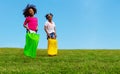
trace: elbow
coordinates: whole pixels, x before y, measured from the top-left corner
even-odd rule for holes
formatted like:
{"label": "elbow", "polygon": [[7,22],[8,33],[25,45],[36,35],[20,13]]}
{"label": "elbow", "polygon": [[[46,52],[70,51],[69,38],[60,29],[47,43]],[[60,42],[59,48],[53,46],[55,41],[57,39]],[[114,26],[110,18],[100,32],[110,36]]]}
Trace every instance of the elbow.
{"label": "elbow", "polygon": [[46,27],[44,27],[45,32],[46,31]]}
{"label": "elbow", "polygon": [[26,28],[26,25],[23,24],[23,27]]}

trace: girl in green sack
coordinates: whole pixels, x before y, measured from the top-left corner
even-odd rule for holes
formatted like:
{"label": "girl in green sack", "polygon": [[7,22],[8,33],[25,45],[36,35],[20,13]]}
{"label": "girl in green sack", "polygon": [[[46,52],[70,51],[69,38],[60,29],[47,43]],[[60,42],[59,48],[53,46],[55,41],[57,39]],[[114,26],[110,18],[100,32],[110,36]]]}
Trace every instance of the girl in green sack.
{"label": "girl in green sack", "polygon": [[38,19],[34,16],[37,12],[37,10],[35,6],[33,5],[28,4],[24,10],[23,9],[23,14],[26,19],[25,20],[23,25],[26,29],[27,30],[26,39],[26,44],[24,50],[24,54],[27,56],[31,56],[29,57],[35,58],[36,56],[36,51],[38,44],[39,39],[39,35],[37,34],[36,34],[38,30]]}
{"label": "girl in green sack", "polygon": [[38,19],[35,17],[34,16],[37,12],[37,10],[34,5],[30,5],[28,4],[25,9],[24,8],[23,14],[26,19],[25,19],[23,27],[24,26],[25,27],[27,31],[33,32],[37,32],[38,28]]}

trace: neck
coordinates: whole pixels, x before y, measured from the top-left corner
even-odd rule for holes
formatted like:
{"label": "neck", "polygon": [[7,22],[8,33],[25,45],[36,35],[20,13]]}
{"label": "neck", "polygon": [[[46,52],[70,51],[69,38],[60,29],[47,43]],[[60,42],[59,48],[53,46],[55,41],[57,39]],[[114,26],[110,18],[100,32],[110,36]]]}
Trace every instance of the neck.
{"label": "neck", "polygon": [[32,17],[34,17],[34,15],[29,16]]}
{"label": "neck", "polygon": [[51,23],[52,23],[52,20],[47,20]]}

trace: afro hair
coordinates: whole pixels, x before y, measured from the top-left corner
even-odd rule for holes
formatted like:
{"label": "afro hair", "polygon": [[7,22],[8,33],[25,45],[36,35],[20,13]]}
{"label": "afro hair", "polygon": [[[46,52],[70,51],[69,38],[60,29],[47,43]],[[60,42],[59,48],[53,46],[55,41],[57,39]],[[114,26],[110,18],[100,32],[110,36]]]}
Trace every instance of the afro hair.
{"label": "afro hair", "polygon": [[54,14],[50,13],[45,15],[45,16],[47,20],[49,15],[53,17],[53,15]]}
{"label": "afro hair", "polygon": [[24,18],[25,17],[26,17],[30,16],[29,11],[29,9],[33,9],[35,15],[37,12],[37,10],[35,5],[30,4],[29,3],[23,11]]}

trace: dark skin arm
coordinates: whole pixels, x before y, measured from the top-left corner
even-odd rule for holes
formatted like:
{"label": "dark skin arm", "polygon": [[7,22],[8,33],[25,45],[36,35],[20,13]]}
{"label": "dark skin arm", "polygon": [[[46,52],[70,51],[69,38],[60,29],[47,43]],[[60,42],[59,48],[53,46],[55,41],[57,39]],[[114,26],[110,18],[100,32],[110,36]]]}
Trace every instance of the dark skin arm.
{"label": "dark skin arm", "polygon": [[56,33],[56,28],[54,28],[55,32],[55,40],[57,36]]}
{"label": "dark skin arm", "polygon": [[[48,27],[44,26],[44,29],[48,37],[51,38],[50,34],[47,32],[47,28]],[[57,36],[56,33],[56,28],[54,28],[55,32],[54,31],[55,36],[55,40]]]}
{"label": "dark skin arm", "polygon": [[49,38],[51,37],[49,33],[47,32],[47,28],[48,27],[44,26],[44,29],[46,33]]}
{"label": "dark skin arm", "polygon": [[[23,28],[27,28],[25,29],[29,31],[29,29],[27,25],[22,25],[25,27]],[[38,31],[38,27],[37,25],[36,32]]]}
{"label": "dark skin arm", "polygon": [[26,28],[28,31],[29,29],[27,25],[23,25],[25,29]]}
{"label": "dark skin arm", "polygon": [[38,31],[38,27],[37,25],[36,32]]}

